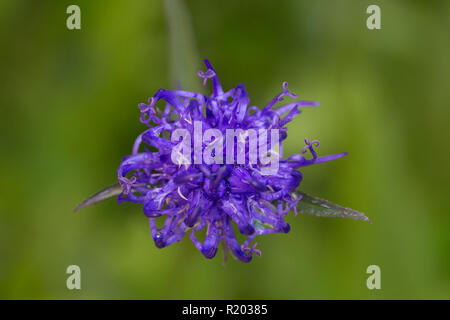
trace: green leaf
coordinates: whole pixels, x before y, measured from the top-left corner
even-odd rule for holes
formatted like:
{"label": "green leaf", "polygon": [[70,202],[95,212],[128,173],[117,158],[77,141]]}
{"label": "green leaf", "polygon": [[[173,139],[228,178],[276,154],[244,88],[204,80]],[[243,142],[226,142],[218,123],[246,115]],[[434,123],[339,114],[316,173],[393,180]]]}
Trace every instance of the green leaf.
{"label": "green leaf", "polygon": [[116,196],[120,194],[122,191],[120,184],[115,184],[108,187],[107,187],[86,199],[79,204],[73,211],[74,212],[75,212],[81,209],[95,204]]}
{"label": "green leaf", "polygon": [[352,209],[340,206],[323,199],[315,197],[306,193],[298,191],[291,195],[296,198],[301,197],[303,198],[297,202],[297,209],[299,212],[323,217],[340,217],[361,220],[367,221],[371,223],[370,219],[369,219],[362,213]]}

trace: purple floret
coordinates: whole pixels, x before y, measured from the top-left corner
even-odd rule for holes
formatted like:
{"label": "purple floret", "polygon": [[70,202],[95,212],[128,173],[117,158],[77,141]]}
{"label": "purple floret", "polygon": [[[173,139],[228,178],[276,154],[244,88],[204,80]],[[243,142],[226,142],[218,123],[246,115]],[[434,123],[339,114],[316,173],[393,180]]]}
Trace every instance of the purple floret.
{"label": "purple floret", "polygon": [[[287,136],[286,124],[299,114],[301,106],[317,106],[316,102],[298,101],[274,108],[286,96],[296,98],[287,88],[287,83],[283,82],[283,91],[262,109],[249,105],[249,99],[243,83],[224,93],[215,70],[206,59],[207,72],[198,72],[205,85],[208,79],[212,79],[213,95],[207,96],[197,93],[179,90],[172,91],[161,89],[149,100],[149,104],[140,104],[141,121],[150,128],[138,136],[134,144],[132,154],[123,158],[117,173],[123,191],[118,198],[119,202],[127,201],[143,204],[144,214],[149,218],[151,233],[157,247],[162,248],[182,239],[189,231],[191,240],[207,259],[216,255],[220,241],[241,261],[249,263],[254,253],[259,256],[261,252],[255,248],[257,243],[252,243],[256,235],[289,232],[290,226],[283,219],[291,210],[296,214],[296,204],[301,198],[295,198],[290,195],[300,184],[303,175],[296,168],[340,158],[347,153],[342,153],[319,158],[314,148],[319,145],[319,141],[305,139],[306,144],[301,153],[282,160],[282,142]],[[213,128],[225,133],[225,129],[279,129],[280,159],[277,173],[268,175],[261,174],[261,164],[198,164],[182,165],[172,162],[171,155],[174,144],[170,137],[176,129],[183,128],[194,134],[194,121],[202,121],[202,130]],[[204,239],[199,240],[195,233],[205,228]],[[156,218],[165,219],[163,227],[157,227]],[[165,101],[165,108],[154,107],[159,100]],[[242,234],[243,242],[239,243],[236,236],[238,232]],[[311,158],[303,156],[309,151]]]}

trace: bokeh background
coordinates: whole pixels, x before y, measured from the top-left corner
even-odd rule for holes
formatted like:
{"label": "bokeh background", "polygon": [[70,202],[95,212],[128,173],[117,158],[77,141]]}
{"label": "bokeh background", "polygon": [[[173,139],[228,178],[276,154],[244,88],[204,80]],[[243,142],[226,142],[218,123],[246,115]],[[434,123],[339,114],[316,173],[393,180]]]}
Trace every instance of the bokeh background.
{"label": "bokeh background", "polygon": [[[63,299],[369,299],[450,299],[449,147],[450,53],[450,1],[322,1],[187,1],[180,11],[176,2],[146,1],[36,1],[0,0],[0,298]],[[231,259],[224,265],[220,251],[214,260],[206,260],[187,239],[161,250],[154,246],[142,207],[111,200],[72,214],[79,201],[114,181],[121,157],[130,153],[134,138],[146,128],[138,120],[138,105],[161,88],[172,88],[175,70],[203,70],[202,58],[210,58],[226,89],[244,82],[254,105],[262,106],[281,90],[282,80],[303,99],[321,101],[320,108],[306,110],[291,123],[285,149],[288,155],[300,151],[305,137],[321,140],[320,155],[348,151],[346,158],[304,169],[302,190],[366,213],[374,223],[300,215],[287,217],[292,228],[289,234],[269,235],[257,239],[262,256],[247,264]],[[366,9],[371,3],[381,6],[382,30],[371,31],[366,28]],[[66,7],[72,3],[81,6],[81,30],[66,29]],[[66,268],[73,263],[81,267],[82,290],[68,291]],[[373,263],[381,267],[381,290],[366,289],[366,268]],[[193,73],[184,88],[201,90],[201,80]]]}

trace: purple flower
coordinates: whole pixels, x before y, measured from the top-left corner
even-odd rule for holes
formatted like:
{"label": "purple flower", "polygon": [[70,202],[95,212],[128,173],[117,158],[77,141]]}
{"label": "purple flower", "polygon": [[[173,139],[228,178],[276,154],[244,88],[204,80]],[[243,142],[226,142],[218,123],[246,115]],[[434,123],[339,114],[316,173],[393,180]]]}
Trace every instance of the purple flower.
{"label": "purple flower", "polygon": [[[192,241],[205,257],[212,258],[216,255],[219,242],[224,241],[224,248],[229,248],[240,261],[249,262],[254,254],[261,255],[253,240],[258,235],[289,232],[290,226],[283,219],[292,209],[297,214],[296,204],[301,198],[292,196],[292,192],[298,187],[302,179],[302,174],[297,168],[340,158],[347,153],[342,153],[319,158],[314,148],[319,146],[319,141],[306,139],[301,153],[279,161],[277,172],[268,175],[262,173],[263,164],[182,164],[172,162],[171,154],[175,144],[170,138],[176,129],[184,129],[194,135],[194,121],[201,122],[203,130],[216,129],[223,133],[228,129],[279,130],[279,158],[282,159],[282,142],[287,136],[286,124],[299,114],[301,106],[317,106],[316,102],[302,101],[291,102],[275,109],[275,105],[286,97],[297,98],[287,87],[287,83],[283,82],[283,91],[279,94],[262,109],[249,105],[249,99],[243,83],[224,93],[215,70],[206,59],[207,71],[198,73],[205,85],[208,79],[212,80],[213,93],[209,97],[199,93],[177,90],[172,91],[161,89],[149,100],[149,104],[140,104],[141,121],[150,128],[137,137],[133,147],[132,155],[124,157],[117,172],[122,191],[118,198],[119,202],[127,201],[143,204],[144,214],[149,218],[151,233],[157,247],[162,248],[182,239],[188,232]],[[166,103],[164,108],[154,107],[161,100]],[[204,239],[199,239],[196,233],[203,229]],[[161,227],[157,226],[156,219],[165,219]],[[242,233],[243,243],[238,242],[237,233]],[[249,160],[248,147],[244,159]],[[203,151],[207,146],[201,145]],[[310,156],[304,157],[309,152]]]}

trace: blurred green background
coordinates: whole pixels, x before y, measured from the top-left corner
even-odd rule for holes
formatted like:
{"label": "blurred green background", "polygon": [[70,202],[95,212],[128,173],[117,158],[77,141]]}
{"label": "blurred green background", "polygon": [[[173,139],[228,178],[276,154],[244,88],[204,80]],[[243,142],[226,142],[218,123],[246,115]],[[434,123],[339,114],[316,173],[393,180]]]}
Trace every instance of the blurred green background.
{"label": "blurred green background", "polygon": [[[206,260],[187,238],[163,250],[154,247],[147,221],[140,206],[111,200],[74,214],[71,210],[84,198],[116,180],[116,170],[123,155],[129,154],[135,137],[146,128],[139,121],[138,103],[146,101],[158,88],[173,88],[171,41],[163,1],[26,1],[0,0],[0,98],[1,114],[0,137],[0,298],[126,299],[339,299],[450,298],[449,147],[450,101],[450,1],[324,1],[186,1],[196,40],[175,34],[174,39],[189,46],[178,55],[196,63],[194,71],[203,70],[202,58],[210,58],[225,88],[245,83],[253,105],[263,106],[280,91],[283,80],[302,98],[322,102],[319,108],[307,109],[290,124],[285,148],[287,155],[299,152],[305,137],[321,140],[319,155],[348,151],[347,158],[303,169],[302,190],[366,213],[374,223],[289,214],[291,233],[264,236],[257,239],[262,256],[247,264],[231,259],[224,265],[220,251],[214,260]],[[371,3],[380,5],[382,30],[371,31],[366,28],[366,9]],[[81,6],[81,30],[66,29],[66,7],[72,3]],[[73,263],[81,267],[82,290],[68,291],[66,268]],[[381,267],[381,290],[366,289],[366,268],[373,263]],[[199,89],[202,80],[194,75],[185,89]]]}

